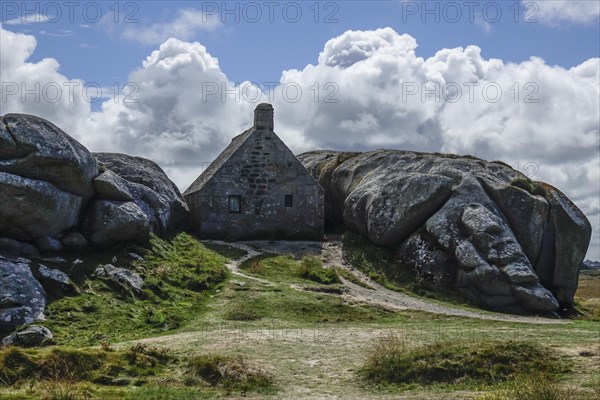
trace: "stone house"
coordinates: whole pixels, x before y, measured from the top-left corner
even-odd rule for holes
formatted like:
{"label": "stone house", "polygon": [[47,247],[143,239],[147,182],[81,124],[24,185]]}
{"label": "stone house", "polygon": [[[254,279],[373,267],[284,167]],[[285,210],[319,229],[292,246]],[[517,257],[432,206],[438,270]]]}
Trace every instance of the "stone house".
{"label": "stone house", "polygon": [[273,107],[269,104],[259,104],[254,111],[254,126],[234,138],[228,146],[191,185],[183,194],[190,210],[192,227],[200,237],[231,240],[269,239],[322,240],[324,232],[324,190],[305,168],[273,130]]}

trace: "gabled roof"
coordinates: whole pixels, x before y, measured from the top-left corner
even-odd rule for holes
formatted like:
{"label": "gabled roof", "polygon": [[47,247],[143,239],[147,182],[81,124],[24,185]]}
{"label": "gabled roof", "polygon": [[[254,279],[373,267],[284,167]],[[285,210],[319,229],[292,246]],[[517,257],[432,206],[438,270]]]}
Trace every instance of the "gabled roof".
{"label": "gabled roof", "polygon": [[213,176],[233,155],[251,135],[255,130],[254,126],[239,135],[233,138],[231,142],[227,147],[201,174],[182,195],[185,196],[192,194],[201,190],[203,187]]}

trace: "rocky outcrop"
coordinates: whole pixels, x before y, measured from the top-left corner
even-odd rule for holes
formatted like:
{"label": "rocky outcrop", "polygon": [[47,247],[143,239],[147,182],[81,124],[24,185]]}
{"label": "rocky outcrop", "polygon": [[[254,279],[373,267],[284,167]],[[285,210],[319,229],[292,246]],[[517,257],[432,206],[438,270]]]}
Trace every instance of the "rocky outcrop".
{"label": "rocky outcrop", "polygon": [[44,311],[46,304],[46,295],[41,285],[34,277],[30,268],[29,261],[25,259],[10,259],[0,256],[0,336],[11,332],[21,325],[30,323],[44,319]]}
{"label": "rocky outcrop", "polygon": [[31,325],[21,331],[15,332],[3,339],[0,343],[4,346],[12,346],[31,347],[42,346],[52,344],[54,336],[52,332],[46,327],[38,325]]}
{"label": "rocky outcrop", "polygon": [[72,282],[67,274],[59,270],[49,268],[42,264],[40,264],[37,271],[34,275],[42,285],[47,295],[52,299],[57,299],[66,296],[70,296],[78,294],[78,290],[74,283]]}
{"label": "rocky outcrop", "polygon": [[106,264],[97,268],[95,272],[96,276],[103,279],[119,288],[125,292],[130,292],[134,294],[140,294],[143,288],[144,282],[140,275],[126,269],[114,266],[110,264]]}
{"label": "rocky outcrop", "polygon": [[57,253],[64,250],[81,251],[90,244],[96,247],[109,246],[121,242],[146,240],[151,232],[161,236],[184,229],[187,224],[188,208],[178,189],[159,166],[146,159],[119,154],[106,153],[92,154],[82,145],[50,122],[32,115],[8,114],[0,118],[0,218],[0,254],[15,256],[34,257],[39,253]]}
{"label": "rocky outcrop", "polygon": [[587,250],[591,234],[591,226],[581,211],[558,190],[546,184],[530,181],[527,177],[502,162],[488,162],[469,156],[463,157],[450,155],[381,150],[363,153],[346,153],[326,151],[310,152],[297,156],[325,189],[326,215],[328,219],[360,233],[376,244],[397,249],[401,264],[412,266],[419,277],[435,286],[459,289],[474,303],[485,308],[509,312],[552,313],[572,305],[581,263]]}
{"label": "rocky outcrop", "polygon": [[147,159],[120,154],[110,153],[94,153],[95,156],[108,171],[95,179],[94,184],[98,191],[98,197],[102,199],[125,202],[132,201],[142,210],[153,232],[160,236],[176,231],[180,231],[186,227],[189,216],[189,211],[186,203],[177,187],[157,164]]}
{"label": "rocky outcrop", "polygon": [[59,190],[85,198],[91,197],[94,193],[91,181],[98,175],[98,166],[96,160],[85,147],[53,124],[41,118],[24,114],[8,114],[2,117],[2,122],[0,129],[0,171],[38,181],[43,181],[51,184]]}

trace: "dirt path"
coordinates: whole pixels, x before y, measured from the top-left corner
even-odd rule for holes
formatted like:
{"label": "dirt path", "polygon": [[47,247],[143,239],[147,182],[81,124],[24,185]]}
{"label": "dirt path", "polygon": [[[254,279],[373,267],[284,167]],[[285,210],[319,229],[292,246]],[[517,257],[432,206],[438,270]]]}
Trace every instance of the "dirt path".
{"label": "dirt path", "polygon": [[434,301],[414,297],[407,294],[390,290],[380,285],[345,262],[342,253],[342,243],[338,241],[319,242],[285,241],[270,242],[266,241],[240,242],[231,242],[212,241],[212,242],[237,248],[248,252],[245,256],[237,260],[229,262],[226,267],[235,275],[269,284],[268,281],[243,274],[238,268],[241,263],[251,258],[265,253],[289,255],[299,258],[305,255],[312,255],[319,256],[326,267],[332,268],[336,267],[345,269],[371,288],[366,288],[343,279],[343,282],[347,289],[342,296],[347,300],[371,305],[393,310],[416,310],[436,314],[510,322],[541,324],[569,323],[566,321],[537,317],[518,316],[484,311],[468,310],[445,304],[440,304]]}
{"label": "dirt path", "polygon": [[206,242],[232,247],[237,249],[246,251],[246,255],[236,260],[231,260],[224,265],[230,270],[233,275],[260,282],[266,285],[272,284],[269,281],[255,277],[247,275],[240,271],[240,265],[244,262],[251,258],[261,255],[262,253],[255,250],[251,247],[243,243],[237,242],[228,242],[213,240],[207,240]]}

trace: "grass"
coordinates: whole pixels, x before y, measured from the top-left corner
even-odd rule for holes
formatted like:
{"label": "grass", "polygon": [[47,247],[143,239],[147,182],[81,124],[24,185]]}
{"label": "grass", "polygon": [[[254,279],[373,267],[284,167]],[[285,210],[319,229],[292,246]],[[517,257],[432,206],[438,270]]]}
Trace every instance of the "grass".
{"label": "grass", "polygon": [[15,348],[8,348],[0,351],[0,385],[8,386],[22,384],[27,381],[58,382],[67,382],[71,383],[85,381],[105,385],[110,385],[120,378],[122,382],[127,382],[132,378],[138,378],[152,376],[159,373],[174,359],[165,351],[141,345],[136,345],[125,351],[112,351],[108,349],[77,349],[58,347],[40,350],[26,350]]}
{"label": "grass", "polygon": [[199,378],[211,386],[224,388],[227,392],[240,392],[245,395],[248,392],[271,393],[276,392],[272,376],[260,368],[250,364],[241,356],[235,358],[212,354],[207,354],[194,357],[188,363],[188,375],[194,378]]}
{"label": "grass", "polygon": [[230,259],[235,260],[239,259],[243,257],[247,254],[247,250],[239,249],[235,247],[224,244],[215,243],[208,241],[203,241],[202,244],[208,249],[226,258]]}
{"label": "grass", "polygon": [[372,345],[367,360],[360,373],[367,382],[375,384],[414,384],[429,385],[437,383],[452,384],[480,385],[481,383],[492,384],[527,375],[534,371],[545,375],[550,378],[554,378],[560,374],[568,371],[567,364],[555,352],[536,343],[523,341],[484,341],[473,343],[464,343],[452,341],[434,343],[426,346],[411,348],[407,348],[403,341],[394,336],[388,336],[378,340]]}
{"label": "grass", "polygon": [[572,390],[564,387],[543,375],[544,374],[534,373],[529,376],[520,376],[514,380],[506,382],[498,389],[479,397],[479,400],[521,400],[525,399],[530,400],[575,400],[576,398]]}
{"label": "grass", "polygon": [[298,275],[302,278],[310,280],[319,283],[327,285],[340,282],[335,270],[324,268],[323,263],[316,257],[310,256],[303,257],[298,266]]}
{"label": "grass", "polygon": [[465,299],[457,292],[440,288],[432,289],[420,280],[412,268],[402,263],[395,252],[389,249],[377,246],[358,234],[347,230],[343,235],[344,258],[352,266],[365,274],[371,279],[388,289],[427,298],[463,306],[467,305]]}
{"label": "grass", "polygon": [[525,190],[532,195],[536,195],[543,196],[545,195],[545,191],[543,187],[538,183],[527,178],[528,179],[520,178],[512,180],[511,185]]}
{"label": "grass", "polygon": [[357,277],[352,273],[344,268],[339,267],[335,269],[335,271],[339,278],[345,279],[346,280],[352,283],[368,289],[372,289],[371,287]]}
{"label": "grass", "polygon": [[583,314],[578,318],[593,321],[600,321],[600,271],[581,271],[579,282],[578,289],[575,295],[575,300],[576,308]]}
{"label": "grass", "polygon": [[180,328],[202,310],[210,294],[220,287],[229,274],[224,266],[226,259],[203,245],[185,233],[177,236],[170,242],[155,237],[151,238],[149,249],[145,251],[144,261],[135,261],[129,267],[141,274],[144,279],[144,290],[139,298],[132,298],[115,291],[101,280],[89,278],[99,263],[107,263],[111,260],[102,260],[95,256],[84,258],[85,263],[77,266],[79,276],[73,278],[81,288],[81,295],[74,297],[65,297],[49,304],[46,311],[47,320],[43,323],[54,332],[57,344],[67,344],[71,346],[84,346],[97,345],[106,341],[111,342],[122,341],[154,335]]}
{"label": "grass", "polygon": [[[562,324],[534,325],[444,316],[412,311],[394,312],[347,302],[343,297],[310,290],[330,291],[341,285],[335,283],[325,284],[300,276],[301,262],[289,257],[265,255],[248,260],[242,267],[244,273],[259,280],[242,277],[214,281],[227,257],[240,255],[227,246],[210,248],[184,236],[171,242],[160,241],[144,252],[146,262],[132,265],[151,285],[140,299],[111,291],[103,282],[87,278],[98,262],[111,262],[87,256],[74,272],[82,294],[77,297],[63,299],[65,307],[59,319],[52,316],[48,322],[66,324],[56,331],[58,341],[75,346],[104,344],[102,347],[77,349],[61,346],[39,349],[0,349],[0,373],[10,385],[0,385],[0,398],[8,400],[43,399],[76,400],[167,400],[231,398],[304,398],[337,396],[341,398],[394,398],[389,392],[404,391],[406,398],[435,399],[477,398],[485,391],[486,400],[511,400],[519,390],[533,399],[571,400],[567,397],[545,397],[544,386],[552,387],[552,395],[574,390],[573,399],[597,399],[600,382],[594,375],[597,364],[598,321],[575,320]],[[372,376],[382,376],[399,360],[403,372],[394,375],[412,383],[388,383],[384,380],[369,380],[364,376],[366,364],[360,353],[379,359],[382,368]],[[393,254],[384,249],[359,245],[355,254],[360,261],[377,269],[377,257],[394,268]],[[595,299],[594,281],[585,282],[586,276],[582,275],[578,299],[583,302]],[[387,341],[386,357],[377,357],[375,337],[388,337],[388,331],[394,334],[396,346]],[[196,291],[187,286],[188,274],[198,275],[198,281],[208,282],[209,289]],[[109,345],[117,341],[151,336],[143,342],[154,344],[144,346],[128,343]],[[527,377],[525,371],[542,370],[543,374]],[[410,290],[410,284],[400,280],[399,290]],[[433,384],[421,376],[437,376]],[[153,276],[162,274],[160,288]],[[311,269],[321,271],[318,261],[314,265]],[[347,279],[339,269],[337,276]]]}
{"label": "grass", "polygon": [[[245,273],[265,279],[272,283],[270,286],[253,283],[244,291],[227,290],[222,294],[228,300],[225,306],[217,311],[228,320],[247,321],[265,319],[299,323],[328,323],[358,321],[374,321],[394,318],[393,313],[379,308],[346,304],[341,297],[330,293],[341,293],[340,281],[334,269],[325,269],[318,258],[308,256],[298,261],[288,256],[260,255],[247,260],[239,267]],[[294,284],[297,288],[289,286]]]}

